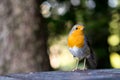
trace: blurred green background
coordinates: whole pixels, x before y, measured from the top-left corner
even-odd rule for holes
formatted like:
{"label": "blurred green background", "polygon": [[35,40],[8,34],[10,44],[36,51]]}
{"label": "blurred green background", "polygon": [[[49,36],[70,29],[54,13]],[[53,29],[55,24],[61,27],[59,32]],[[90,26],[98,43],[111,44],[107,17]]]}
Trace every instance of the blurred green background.
{"label": "blurred green background", "polygon": [[87,36],[93,48],[96,53],[98,66],[97,65],[97,69],[110,68],[120,68],[120,0],[44,0],[40,6],[40,12],[45,19],[47,23],[48,32],[47,30],[48,37],[49,55],[51,65],[54,69],[59,70],[70,70],[74,68],[75,66],[76,61],[72,56],[68,50],[67,45],[67,37],[70,30],[74,24],[81,23],[85,25],[86,33]]}

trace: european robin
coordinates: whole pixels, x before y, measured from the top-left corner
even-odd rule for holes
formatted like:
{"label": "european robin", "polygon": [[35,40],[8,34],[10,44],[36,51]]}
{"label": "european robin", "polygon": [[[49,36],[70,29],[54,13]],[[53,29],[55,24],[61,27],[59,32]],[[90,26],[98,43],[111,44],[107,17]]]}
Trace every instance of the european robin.
{"label": "european robin", "polygon": [[84,70],[89,68],[93,68],[92,69],[96,68],[96,58],[94,52],[90,46],[88,41],[85,35],[84,30],[84,26],[80,24],[75,24],[77,25],[74,25],[70,32],[68,36],[68,46],[69,50],[72,54],[73,56],[78,58],[78,60],[77,65],[75,69],[78,69],[78,65],[82,60],[83,64],[82,68],[79,69]]}

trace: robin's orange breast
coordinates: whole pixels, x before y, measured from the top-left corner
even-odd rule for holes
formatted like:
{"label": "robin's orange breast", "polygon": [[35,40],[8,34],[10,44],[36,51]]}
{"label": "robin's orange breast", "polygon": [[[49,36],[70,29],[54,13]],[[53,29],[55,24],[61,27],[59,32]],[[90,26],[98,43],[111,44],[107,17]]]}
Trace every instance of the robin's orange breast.
{"label": "robin's orange breast", "polygon": [[76,30],[72,32],[68,37],[68,46],[72,48],[72,47],[77,46],[75,47],[82,48],[84,45],[84,34],[78,30]]}

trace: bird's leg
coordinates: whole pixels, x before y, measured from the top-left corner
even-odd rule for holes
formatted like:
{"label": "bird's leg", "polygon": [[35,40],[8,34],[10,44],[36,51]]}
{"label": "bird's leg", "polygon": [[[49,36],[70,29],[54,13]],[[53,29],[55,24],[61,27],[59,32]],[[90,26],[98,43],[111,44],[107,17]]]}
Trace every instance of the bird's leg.
{"label": "bird's leg", "polygon": [[76,68],[74,69],[78,69],[79,63],[79,59],[77,59]]}
{"label": "bird's leg", "polygon": [[[86,58],[83,59],[83,64],[81,65],[83,65],[80,69],[81,70],[86,70],[87,68],[86,62]],[[79,64],[80,59],[78,57],[76,60],[76,65],[74,69],[72,70],[75,71],[79,69],[79,67],[78,68]]]}
{"label": "bird's leg", "polygon": [[76,65],[74,69],[72,70],[74,71],[78,69],[79,62],[79,58],[76,58]]}
{"label": "bird's leg", "polygon": [[86,58],[84,58],[83,70],[87,69],[86,66]]}

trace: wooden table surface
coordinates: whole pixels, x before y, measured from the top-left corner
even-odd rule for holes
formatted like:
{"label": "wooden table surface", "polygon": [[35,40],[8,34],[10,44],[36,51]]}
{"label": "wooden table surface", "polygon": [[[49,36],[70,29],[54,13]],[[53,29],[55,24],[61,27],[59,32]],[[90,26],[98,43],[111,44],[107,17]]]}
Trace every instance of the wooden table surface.
{"label": "wooden table surface", "polygon": [[81,71],[83,70],[71,71],[53,71],[43,72],[25,73],[16,74],[12,74],[1,76],[0,75],[0,80],[120,80],[120,69],[101,69],[99,70],[87,70]]}

